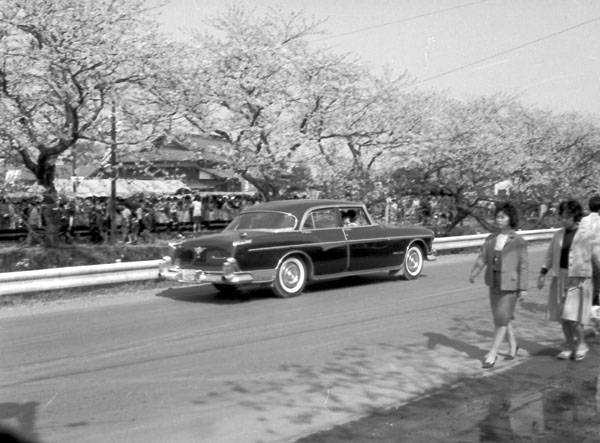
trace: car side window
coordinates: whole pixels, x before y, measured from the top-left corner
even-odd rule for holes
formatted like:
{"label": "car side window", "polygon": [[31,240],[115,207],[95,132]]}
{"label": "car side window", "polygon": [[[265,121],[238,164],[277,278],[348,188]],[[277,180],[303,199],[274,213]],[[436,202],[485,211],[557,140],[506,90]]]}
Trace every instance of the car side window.
{"label": "car side window", "polygon": [[[307,219],[304,225],[304,229],[323,229],[339,227],[340,225],[337,209],[320,209],[312,212]],[[309,224],[309,220],[311,220],[311,227],[306,225]]]}
{"label": "car side window", "polygon": [[303,229],[309,229],[311,230],[315,228],[313,217],[313,216],[312,212],[306,219],[302,228]]}

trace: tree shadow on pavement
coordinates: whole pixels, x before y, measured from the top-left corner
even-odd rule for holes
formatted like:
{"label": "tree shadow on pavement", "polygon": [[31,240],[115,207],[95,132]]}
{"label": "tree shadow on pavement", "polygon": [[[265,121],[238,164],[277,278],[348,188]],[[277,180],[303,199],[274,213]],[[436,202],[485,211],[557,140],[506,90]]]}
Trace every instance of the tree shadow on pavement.
{"label": "tree shadow on pavement", "polygon": [[477,346],[472,345],[460,340],[454,339],[438,333],[429,332],[424,334],[428,338],[427,347],[430,349],[434,349],[437,345],[444,346],[455,349],[460,352],[464,353],[471,358],[481,360],[487,351]]}
{"label": "tree shadow on pavement", "polygon": [[491,377],[465,378],[452,387],[446,387],[401,406],[376,411],[357,420],[301,438],[298,442],[324,443],[353,442],[463,442],[522,441],[556,442],[575,441],[597,441],[600,434],[600,384],[598,370],[600,353],[594,352],[582,362],[564,362],[542,357],[531,359]]}
{"label": "tree shadow on pavement", "polygon": [[[500,359],[493,370],[481,370],[481,359],[491,342],[493,327],[490,312],[479,310],[456,316],[446,334],[433,331],[426,332],[421,340],[409,344],[375,343],[352,346],[330,354],[326,361],[319,365],[283,364],[269,373],[268,377],[260,374],[250,374],[243,380],[224,380],[222,388],[205,396],[189,399],[192,404],[208,407],[215,401],[229,403],[244,419],[247,441],[260,440],[267,434],[270,440],[290,441],[290,436],[300,436],[366,416],[376,424],[365,431],[364,422],[355,427],[351,424],[335,428],[333,433],[315,434],[302,441],[479,441],[480,430],[479,425],[490,411],[504,411],[506,404],[497,394],[519,392],[511,387],[514,378],[522,391],[533,385],[548,389],[548,383],[562,383],[568,372],[552,355],[561,339],[560,329],[544,320],[538,309],[521,309],[516,315],[515,326],[519,343],[524,350],[514,361]],[[401,405],[425,403],[414,413]],[[439,392],[447,394],[433,402],[426,399]],[[593,366],[595,360],[591,358],[576,368]],[[509,400],[516,405],[527,401],[519,398]],[[423,429],[432,431],[424,436],[416,432]],[[458,435],[455,440],[447,440],[447,435]],[[579,365],[583,362],[566,362],[566,365]],[[413,418],[403,423],[407,412]],[[531,395],[541,395],[539,389]],[[463,388],[455,390],[457,383]]]}
{"label": "tree shadow on pavement", "polygon": [[[261,429],[261,435],[267,434],[280,439],[285,439],[292,435],[302,435],[308,429],[321,429],[335,423],[346,422],[348,418],[367,414],[385,405],[389,407],[403,403],[414,397],[432,391],[442,385],[451,385],[464,373],[465,367],[470,365],[472,370],[478,370],[480,363],[472,364],[474,360],[462,353],[445,349],[429,349],[420,344],[402,346],[385,343],[373,345],[352,347],[331,354],[331,358],[321,366],[315,367],[299,364],[283,364],[267,378],[261,377],[252,378],[242,381],[226,381],[223,391],[210,393],[211,398],[218,397],[219,401],[232,402],[244,410],[245,419]],[[208,405],[211,401],[205,397],[191,400],[194,405]],[[253,437],[247,433],[248,441]]]}

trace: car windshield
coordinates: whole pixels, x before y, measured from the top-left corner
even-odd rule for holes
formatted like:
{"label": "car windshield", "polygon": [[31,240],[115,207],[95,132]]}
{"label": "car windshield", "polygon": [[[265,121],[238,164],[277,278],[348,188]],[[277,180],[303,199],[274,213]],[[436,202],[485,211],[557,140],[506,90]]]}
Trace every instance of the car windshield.
{"label": "car windshield", "polygon": [[296,217],[288,213],[269,211],[263,212],[250,212],[238,215],[224,230],[250,230],[254,229],[259,230],[269,230],[292,229],[296,226]]}

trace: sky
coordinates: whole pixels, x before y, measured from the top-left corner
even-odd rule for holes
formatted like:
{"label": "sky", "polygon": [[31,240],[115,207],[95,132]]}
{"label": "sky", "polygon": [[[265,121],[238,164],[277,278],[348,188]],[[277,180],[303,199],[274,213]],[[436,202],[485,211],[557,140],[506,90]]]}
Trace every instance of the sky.
{"label": "sky", "polygon": [[466,99],[483,95],[501,94],[514,95],[524,103],[557,112],[575,112],[600,116],[600,0],[249,0],[169,0],[158,16],[165,32],[177,39],[185,39],[191,29],[210,32],[206,19],[224,12],[228,5],[241,5],[252,8],[260,15],[273,7],[291,11],[304,11],[307,16],[326,20],[322,27],[326,34],[310,38],[312,44],[339,52],[353,53],[377,74],[388,68],[398,75],[405,72],[424,90],[445,91],[454,97]]}

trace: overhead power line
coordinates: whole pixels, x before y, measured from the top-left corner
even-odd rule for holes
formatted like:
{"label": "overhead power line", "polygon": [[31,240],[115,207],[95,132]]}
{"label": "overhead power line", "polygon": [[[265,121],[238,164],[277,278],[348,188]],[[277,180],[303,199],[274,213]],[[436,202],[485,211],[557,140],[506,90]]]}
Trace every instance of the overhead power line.
{"label": "overhead power line", "polygon": [[426,82],[469,68],[479,64],[524,48],[568,32],[595,22],[600,21],[600,16],[581,22],[577,24],[560,30],[524,43],[518,45],[471,62],[434,75],[420,80],[414,83],[413,85],[417,85]]}
{"label": "overhead power line", "polygon": [[315,42],[325,40],[351,35],[395,24],[403,23],[418,19],[436,15],[454,10],[476,5],[480,5],[491,0],[481,0],[437,10],[430,12],[401,19],[367,27],[361,28],[355,30],[322,37],[311,41]]}

